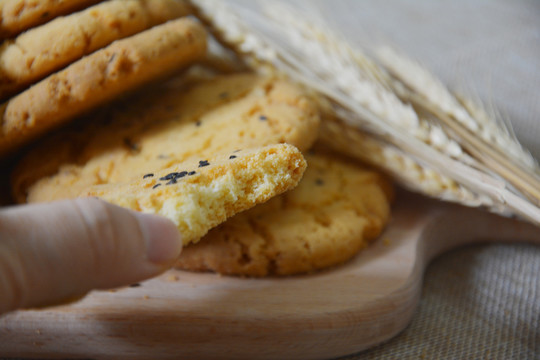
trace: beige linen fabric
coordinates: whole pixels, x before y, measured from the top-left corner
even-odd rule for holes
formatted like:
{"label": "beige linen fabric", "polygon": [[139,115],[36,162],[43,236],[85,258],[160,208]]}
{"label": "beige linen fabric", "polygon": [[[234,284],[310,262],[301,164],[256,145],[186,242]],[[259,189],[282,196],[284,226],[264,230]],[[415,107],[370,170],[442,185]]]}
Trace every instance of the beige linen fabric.
{"label": "beige linen fabric", "polygon": [[427,269],[420,305],[409,327],[399,335],[386,343],[360,353],[342,358],[342,360],[395,359],[538,359],[540,352],[540,262],[540,246],[525,244],[514,245],[502,244],[472,246],[455,250],[436,259]]}

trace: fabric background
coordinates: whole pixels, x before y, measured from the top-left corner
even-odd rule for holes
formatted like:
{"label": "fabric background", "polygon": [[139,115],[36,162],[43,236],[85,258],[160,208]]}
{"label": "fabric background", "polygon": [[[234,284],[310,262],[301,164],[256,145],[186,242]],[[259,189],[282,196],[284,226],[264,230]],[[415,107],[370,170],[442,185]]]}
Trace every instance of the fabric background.
{"label": "fabric background", "polygon": [[540,279],[538,275],[540,271],[540,247],[528,244],[511,245],[494,244],[471,246],[459,249],[443,255],[433,261],[426,271],[420,304],[410,325],[399,335],[386,343],[360,353],[341,358],[341,360],[388,359],[540,359]]}

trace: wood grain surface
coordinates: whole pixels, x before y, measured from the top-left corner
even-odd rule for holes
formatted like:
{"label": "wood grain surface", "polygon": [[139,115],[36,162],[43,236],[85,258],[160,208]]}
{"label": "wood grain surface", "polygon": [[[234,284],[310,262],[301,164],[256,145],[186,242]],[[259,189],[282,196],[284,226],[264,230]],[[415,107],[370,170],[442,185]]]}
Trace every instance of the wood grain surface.
{"label": "wood grain surface", "polygon": [[108,291],[95,291],[76,304],[41,310],[20,311],[0,317],[0,356],[46,358],[149,359],[189,358],[206,359],[328,359],[357,352],[388,340],[405,328],[412,318],[419,299],[424,269],[433,257],[457,246],[484,241],[524,241],[540,243],[540,229],[530,225],[477,210],[443,203],[400,191],[395,205],[391,222],[382,237],[365,251],[346,264],[323,272],[296,277],[256,279],[226,277],[208,273],[198,274],[173,270],[137,286]]}

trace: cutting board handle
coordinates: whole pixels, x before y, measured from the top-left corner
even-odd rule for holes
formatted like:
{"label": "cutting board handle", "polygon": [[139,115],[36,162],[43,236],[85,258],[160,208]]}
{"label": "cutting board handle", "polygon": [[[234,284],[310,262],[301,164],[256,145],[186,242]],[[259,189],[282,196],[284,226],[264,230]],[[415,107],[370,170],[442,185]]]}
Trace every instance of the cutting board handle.
{"label": "cutting board handle", "polygon": [[425,265],[434,258],[448,251],[458,247],[471,244],[491,242],[516,243],[527,243],[540,244],[540,228],[530,223],[488,212],[487,210],[440,202],[404,192],[398,195],[402,197],[399,206],[406,206],[409,201],[416,202],[412,216],[415,220],[415,228],[421,232],[418,236],[418,259],[423,259]]}

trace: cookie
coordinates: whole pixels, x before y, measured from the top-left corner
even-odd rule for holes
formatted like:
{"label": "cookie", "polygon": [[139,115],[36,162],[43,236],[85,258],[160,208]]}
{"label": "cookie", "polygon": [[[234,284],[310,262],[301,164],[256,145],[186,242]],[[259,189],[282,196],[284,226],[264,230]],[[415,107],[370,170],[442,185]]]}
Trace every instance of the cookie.
{"label": "cookie", "polygon": [[0,49],[0,99],[13,94],[24,87],[84,56],[109,44],[115,40],[130,36],[151,27],[175,18],[188,14],[189,10],[187,3],[179,0],[112,0],[103,2],[80,12],[74,13],[68,16],[58,18],[41,26],[31,29],[12,40],[5,40]]}
{"label": "cookie", "polygon": [[9,38],[23,31],[46,22],[58,16],[67,14],[99,2],[100,0],[2,0],[0,3],[0,39]]}
{"label": "cookie", "polygon": [[19,145],[30,140],[48,130],[90,109],[139,86],[191,63],[204,55],[206,48],[206,33],[204,27],[196,21],[188,18],[183,18],[159,25],[130,37],[120,40],[77,61],[66,68],[46,78],[9,101],[3,111],[2,132],[0,136],[0,154],[4,154]]}
{"label": "cookie", "polygon": [[212,230],[196,244],[185,247],[176,265],[180,269],[195,271],[212,271],[224,274],[248,276],[289,275],[310,272],[343,263],[355,255],[380,234],[388,220],[390,212],[391,184],[378,173],[332,155],[316,153],[306,155],[308,167],[299,185],[293,190],[235,216]]}
{"label": "cookie", "polygon": [[83,126],[71,131],[61,133],[44,141],[30,152],[20,163],[12,177],[13,193],[18,202],[40,202],[72,197],[88,186],[99,184],[124,182],[143,173],[153,172],[192,159],[210,157],[216,153],[280,143],[289,143],[305,151],[313,144],[318,132],[319,119],[317,105],[298,87],[290,82],[273,77],[263,77],[248,73],[222,76],[207,80],[199,80],[194,84],[183,75],[170,81],[114,104],[110,108],[84,119]]}
{"label": "cookie", "polygon": [[138,179],[128,183],[98,185],[82,192],[80,196],[96,196],[114,204],[138,211],[162,215],[172,220],[178,227],[183,237],[184,245],[199,240],[210,229],[236,213],[250,208],[296,186],[302,176],[306,166],[304,158],[298,149],[289,144],[279,144],[255,149],[222,154],[210,159],[203,158],[195,162],[185,162],[157,172],[140,175]]}

